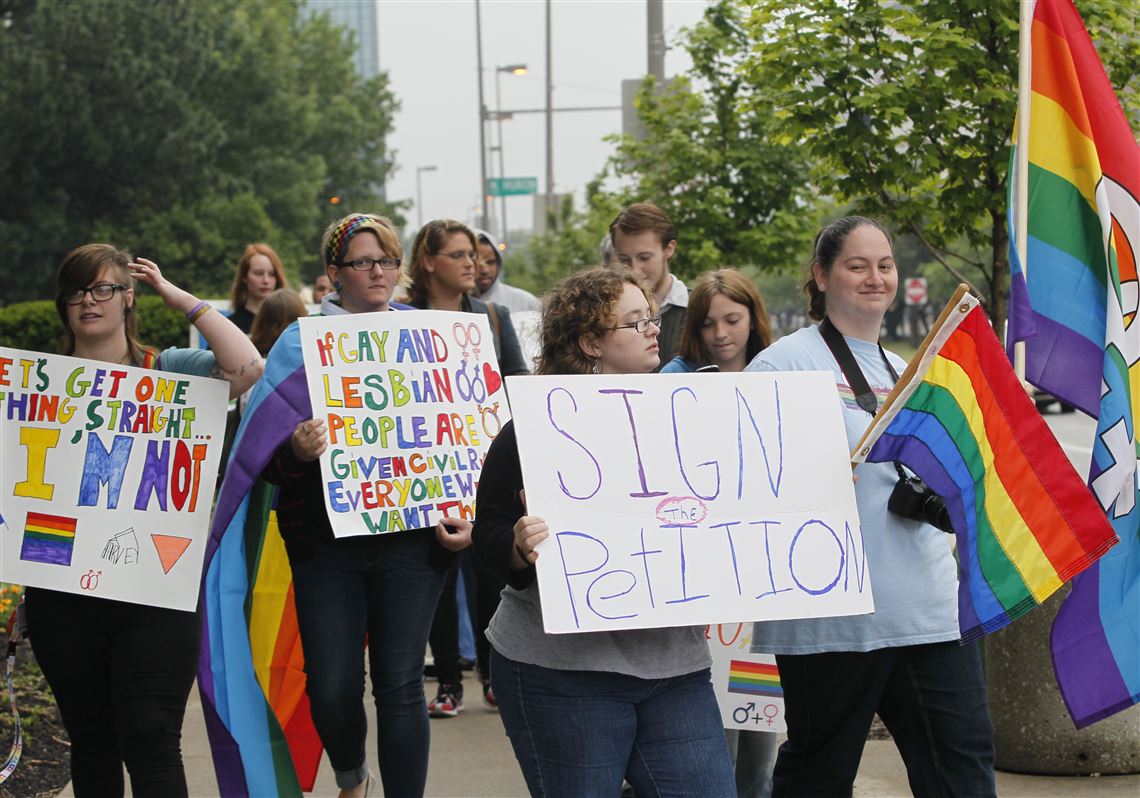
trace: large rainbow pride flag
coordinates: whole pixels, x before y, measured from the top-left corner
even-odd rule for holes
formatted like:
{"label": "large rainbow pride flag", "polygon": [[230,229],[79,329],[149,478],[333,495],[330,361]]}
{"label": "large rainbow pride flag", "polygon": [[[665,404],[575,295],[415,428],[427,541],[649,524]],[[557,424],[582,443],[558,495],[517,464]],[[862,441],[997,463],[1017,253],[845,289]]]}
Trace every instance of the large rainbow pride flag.
{"label": "large rainbow pride flag", "polygon": [[240,424],[217,505],[205,558],[202,598],[204,607],[203,644],[198,671],[198,682],[221,795],[225,798],[280,796],[287,798],[312,789],[323,752],[309,713],[289,565],[273,512],[275,489],[258,478],[271,456],[301,420],[312,416],[297,327],[294,323],[280,338],[267,361],[266,372],[253,391]]}
{"label": "large rainbow pride flag", "polygon": [[902,462],[946,501],[956,534],[959,563],[959,625],[964,642],[1001,628],[1043,602],[1067,581],[1093,563],[1117,542],[1113,529],[1020,384],[978,301],[961,287],[879,411],[851,458],[856,462]]}
{"label": "large rainbow pride flag", "polygon": [[[1140,416],[1140,325],[1136,324],[1138,289],[1136,254],[1140,239],[1140,149],[1080,17],[1070,0],[1037,0],[1032,13],[1032,75],[1030,117],[1017,122],[1028,126],[1028,238],[1025,252],[1019,252],[1013,235],[1008,347],[1021,340],[1026,344],[1026,380],[1097,418],[1088,482],[1122,542],[1094,567],[1077,577],[1055,621],[1052,639],[1054,666],[1062,694],[1077,727],[1083,727],[1140,701],[1140,512],[1137,501],[1137,454],[1135,422]],[[1018,201],[1016,147],[1009,182],[1010,231]]]}

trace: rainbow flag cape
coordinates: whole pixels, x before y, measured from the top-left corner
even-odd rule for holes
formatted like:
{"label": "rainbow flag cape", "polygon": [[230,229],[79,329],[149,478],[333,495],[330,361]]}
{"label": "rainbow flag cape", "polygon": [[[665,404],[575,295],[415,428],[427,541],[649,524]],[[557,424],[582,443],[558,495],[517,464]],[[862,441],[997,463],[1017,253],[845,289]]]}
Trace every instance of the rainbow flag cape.
{"label": "rainbow flag cape", "polygon": [[[1032,15],[1032,77],[1030,117],[1017,123],[1028,125],[1028,239],[1025,253],[1012,246],[1009,345],[1026,342],[1026,380],[1074,405],[1097,420],[1088,483],[1123,543],[1077,578],[1054,623],[1051,647],[1060,690],[1077,727],[1085,726],[1140,701],[1140,511],[1137,507],[1137,455],[1135,421],[1140,415],[1140,325],[1135,323],[1140,296],[1136,260],[1140,239],[1140,149],[1076,9],[1069,0],[1037,0]],[[1017,201],[1015,151],[1010,179],[1010,230]]]}
{"label": "rainbow flag cape", "polygon": [[956,534],[959,565],[959,622],[963,643],[997,630],[1039,605],[1069,579],[1092,564],[1117,542],[1113,529],[1020,384],[978,301],[961,286],[881,408],[853,454],[853,462],[898,462],[908,467],[946,502]]}
{"label": "rainbow flag cape", "polygon": [[312,416],[296,322],[280,338],[268,357],[264,376],[254,388],[238,430],[217,505],[206,553],[202,592],[204,610],[202,651],[198,669],[198,680],[220,793],[225,798],[248,798],[252,796],[298,796],[314,784],[322,751],[309,712],[289,566],[273,510],[276,489],[258,478],[275,449],[289,437],[298,422]]}

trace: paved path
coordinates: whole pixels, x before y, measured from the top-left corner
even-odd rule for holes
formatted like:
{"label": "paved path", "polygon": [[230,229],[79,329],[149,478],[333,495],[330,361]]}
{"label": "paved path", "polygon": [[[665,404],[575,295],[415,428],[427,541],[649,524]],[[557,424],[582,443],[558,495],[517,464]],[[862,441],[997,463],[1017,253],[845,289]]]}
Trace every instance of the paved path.
{"label": "paved path", "polygon": [[[464,713],[455,719],[432,719],[432,744],[427,789],[429,798],[491,798],[524,797],[528,794],[497,714],[481,705],[478,683],[469,675],[465,683],[465,694],[471,698]],[[1004,798],[1046,798],[1053,795],[1065,798],[1134,798],[1140,794],[1140,776],[1089,778],[1050,778],[998,773],[998,794]],[[867,744],[855,790],[856,798],[891,798],[910,795],[903,766],[892,741],[872,741]],[[215,798],[218,794],[197,689],[193,690],[184,728],[183,751],[192,798]],[[329,765],[324,761],[312,796],[334,798],[338,794]],[[374,741],[368,745],[370,768],[378,774]],[[73,796],[69,784],[60,795]],[[374,711],[370,709],[370,724],[374,724]],[[434,691],[434,682],[427,685]]]}

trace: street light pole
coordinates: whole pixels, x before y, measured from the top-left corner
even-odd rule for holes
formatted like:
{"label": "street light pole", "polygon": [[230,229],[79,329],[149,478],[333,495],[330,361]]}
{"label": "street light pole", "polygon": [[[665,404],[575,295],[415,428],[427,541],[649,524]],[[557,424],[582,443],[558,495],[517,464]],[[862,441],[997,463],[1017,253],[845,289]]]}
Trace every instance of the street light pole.
{"label": "street light pole", "polygon": [[[504,117],[510,118],[509,114],[502,113],[500,76],[504,73],[520,76],[528,74],[527,64],[511,64],[504,66],[497,66],[495,74],[496,98],[496,112],[499,167],[499,179],[505,179],[503,132],[502,124]],[[505,245],[507,241],[509,228],[508,229],[506,206],[506,195],[500,193],[501,236],[500,241]]]}
{"label": "street light pole", "polygon": [[422,200],[422,185],[421,176],[423,172],[433,172],[438,169],[437,165],[425,165],[416,167],[416,190],[417,230],[422,229],[423,225],[422,212],[423,205]]}
{"label": "street light pole", "polygon": [[479,125],[480,179],[480,189],[482,216],[480,226],[486,230],[488,215],[485,122],[487,114],[484,100],[483,87],[483,73],[480,0],[475,0],[477,60],[478,103]]}

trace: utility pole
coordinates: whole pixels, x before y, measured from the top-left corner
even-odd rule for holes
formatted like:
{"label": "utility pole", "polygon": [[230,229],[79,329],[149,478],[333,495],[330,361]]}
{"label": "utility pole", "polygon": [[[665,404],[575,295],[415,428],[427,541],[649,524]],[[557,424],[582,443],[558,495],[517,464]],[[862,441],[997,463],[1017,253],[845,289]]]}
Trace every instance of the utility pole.
{"label": "utility pole", "polygon": [[554,205],[553,146],[552,94],[553,90],[552,69],[551,0],[545,0],[545,34],[546,44],[545,59],[546,63],[545,112],[545,132],[546,166],[545,184],[546,192],[544,200],[545,212],[549,216]]}
{"label": "utility pole", "polygon": [[663,90],[665,81],[665,55],[666,49],[664,33],[664,17],[663,0],[647,0],[647,44],[648,62],[647,73],[655,77],[658,91]]}
{"label": "utility pole", "polygon": [[477,52],[477,66],[479,125],[480,177],[481,215],[480,227],[484,229],[488,228],[487,174],[485,132],[486,109],[484,101],[483,86],[483,71],[481,29],[481,17],[480,0],[475,0]]}

